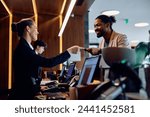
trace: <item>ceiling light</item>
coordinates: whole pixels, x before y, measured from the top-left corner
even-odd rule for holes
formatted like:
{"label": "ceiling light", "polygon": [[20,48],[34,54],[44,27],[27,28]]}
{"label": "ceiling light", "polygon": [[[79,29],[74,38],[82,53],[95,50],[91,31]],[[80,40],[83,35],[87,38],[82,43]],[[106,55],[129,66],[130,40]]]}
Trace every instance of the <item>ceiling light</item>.
{"label": "ceiling light", "polygon": [[133,26],[138,27],[144,27],[149,26],[149,23],[143,22],[139,22],[141,23],[137,23]]}
{"label": "ceiling light", "polygon": [[71,13],[76,2],[76,0],[71,0],[71,2],[68,9],[65,17],[61,28],[58,36],[61,36],[65,28]]}
{"label": "ceiling light", "polygon": [[112,16],[118,15],[120,12],[116,10],[107,10],[102,12],[103,15]]}
{"label": "ceiling light", "polygon": [[95,31],[93,30],[89,30],[89,33],[95,33]]}

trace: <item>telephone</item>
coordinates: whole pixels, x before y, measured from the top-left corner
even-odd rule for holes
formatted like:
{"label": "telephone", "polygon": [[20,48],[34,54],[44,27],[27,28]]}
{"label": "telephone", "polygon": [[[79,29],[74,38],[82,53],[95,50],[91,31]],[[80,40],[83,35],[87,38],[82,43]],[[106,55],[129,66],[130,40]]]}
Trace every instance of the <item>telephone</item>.
{"label": "telephone", "polygon": [[73,77],[69,83],[70,86],[73,87],[77,85],[79,80],[79,75],[77,75]]}
{"label": "telephone", "polygon": [[112,82],[109,80],[107,81],[102,82],[100,85],[99,85],[91,92],[86,96],[88,98],[86,99],[94,100],[98,98],[100,94],[101,94],[106,90],[112,86]]}
{"label": "telephone", "polygon": [[126,82],[127,77],[121,77],[120,80],[116,79],[115,81],[109,80],[105,81],[100,84],[93,90],[91,90],[93,91],[89,93],[88,96],[85,96],[89,98],[87,99],[94,100],[110,100],[117,99],[119,95],[120,96],[123,92],[124,94],[124,91],[126,87],[125,80]]}
{"label": "telephone", "polygon": [[138,75],[135,71],[135,70],[131,68],[129,64],[126,62],[127,63],[123,63],[119,62],[121,63],[114,63],[111,67],[111,71],[115,74],[115,78],[113,79],[109,78],[110,80],[103,82],[98,86],[88,95],[88,99],[115,99],[118,95],[122,93],[124,94],[126,92],[140,92],[138,91],[142,88],[141,81]]}

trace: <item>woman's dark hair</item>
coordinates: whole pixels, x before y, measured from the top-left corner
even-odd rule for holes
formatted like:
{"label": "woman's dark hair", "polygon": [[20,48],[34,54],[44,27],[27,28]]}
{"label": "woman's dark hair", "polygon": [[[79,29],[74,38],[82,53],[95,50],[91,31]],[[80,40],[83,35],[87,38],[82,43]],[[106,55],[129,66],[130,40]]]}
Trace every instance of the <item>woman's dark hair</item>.
{"label": "woman's dark hair", "polygon": [[106,23],[110,23],[110,26],[112,26],[112,24],[116,22],[116,20],[114,16],[101,15],[100,14],[97,18],[96,16],[96,19],[101,19],[102,22],[106,24]]}
{"label": "woman's dark hair", "polygon": [[16,22],[12,23],[12,31],[14,32],[18,32],[18,36],[21,37],[23,36],[24,31],[26,27],[26,26],[30,26],[34,24],[32,23],[35,22],[31,19],[29,18],[25,18],[27,19],[23,19],[16,23],[14,23]]}

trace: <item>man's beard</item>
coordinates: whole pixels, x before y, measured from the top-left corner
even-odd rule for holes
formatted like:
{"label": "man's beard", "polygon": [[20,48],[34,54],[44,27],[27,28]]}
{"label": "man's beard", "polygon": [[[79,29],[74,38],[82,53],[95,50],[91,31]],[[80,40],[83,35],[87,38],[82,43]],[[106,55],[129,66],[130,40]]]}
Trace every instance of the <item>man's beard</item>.
{"label": "man's beard", "polygon": [[97,38],[99,38],[103,36],[102,34],[97,34]]}
{"label": "man's beard", "polygon": [[97,37],[99,38],[103,36],[105,33],[106,32],[102,30],[102,31],[99,32],[101,33],[97,33]]}

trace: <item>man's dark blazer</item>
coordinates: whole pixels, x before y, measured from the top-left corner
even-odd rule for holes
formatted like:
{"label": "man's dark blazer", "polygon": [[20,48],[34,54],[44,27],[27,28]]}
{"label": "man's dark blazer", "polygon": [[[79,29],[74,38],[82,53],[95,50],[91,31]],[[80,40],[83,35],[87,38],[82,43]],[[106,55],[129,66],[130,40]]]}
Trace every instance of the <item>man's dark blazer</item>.
{"label": "man's dark blazer", "polygon": [[14,52],[13,60],[14,72],[14,81],[13,85],[12,92],[10,95],[10,99],[33,99],[33,97],[37,91],[37,90],[34,86],[34,78],[37,77],[37,71],[38,67],[52,67],[64,62],[70,57],[70,55],[67,50],[63,53],[58,55],[58,56],[51,58],[47,58],[37,55],[34,50],[31,49],[31,48],[25,39],[21,38],[17,47]]}

